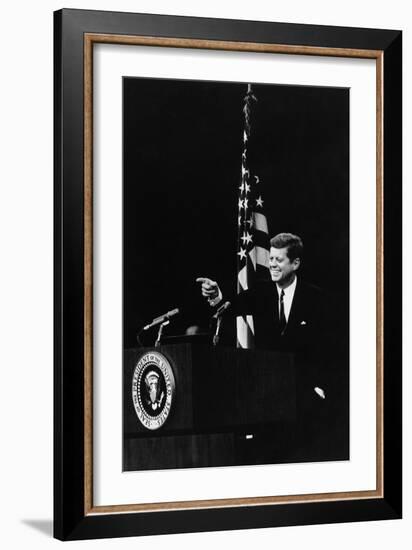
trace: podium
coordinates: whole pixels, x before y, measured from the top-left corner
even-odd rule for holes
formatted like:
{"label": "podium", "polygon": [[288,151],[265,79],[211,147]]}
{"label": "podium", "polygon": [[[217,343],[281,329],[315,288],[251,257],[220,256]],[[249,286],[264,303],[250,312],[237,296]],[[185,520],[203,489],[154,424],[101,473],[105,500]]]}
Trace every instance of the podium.
{"label": "podium", "polygon": [[[154,348],[129,349],[124,351],[123,404],[123,430],[124,434],[123,471],[138,470],[273,463],[294,460],[297,413],[295,354],[256,350],[245,350],[213,346],[205,344],[178,343]],[[158,384],[164,373],[166,377],[161,388]],[[144,408],[150,413],[148,418]]]}

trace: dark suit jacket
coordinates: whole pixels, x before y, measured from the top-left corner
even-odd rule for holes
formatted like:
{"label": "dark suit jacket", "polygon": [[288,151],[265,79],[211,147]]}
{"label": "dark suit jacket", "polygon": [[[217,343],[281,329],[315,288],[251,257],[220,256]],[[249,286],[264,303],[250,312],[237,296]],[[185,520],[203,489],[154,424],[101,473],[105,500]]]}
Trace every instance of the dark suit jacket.
{"label": "dark suit jacket", "polygon": [[279,326],[279,316],[278,309],[279,299],[276,283],[269,281],[260,283],[250,290],[245,291],[236,296],[232,302],[232,310],[234,315],[245,315],[250,314],[254,316],[255,338],[255,344],[256,348],[293,352],[310,352],[317,353],[319,349],[324,349],[327,344],[325,340],[331,328],[327,313],[325,296],[322,290],[315,286],[305,283],[298,278],[286,328],[282,336]]}

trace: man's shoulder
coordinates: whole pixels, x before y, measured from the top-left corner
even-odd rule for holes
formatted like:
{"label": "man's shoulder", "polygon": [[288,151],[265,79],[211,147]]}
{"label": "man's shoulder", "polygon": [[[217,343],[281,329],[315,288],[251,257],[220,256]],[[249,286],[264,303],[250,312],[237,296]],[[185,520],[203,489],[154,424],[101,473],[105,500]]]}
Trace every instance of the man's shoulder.
{"label": "man's shoulder", "polygon": [[298,295],[303,300],[310,303],[324,303],[327,299],[327,294],[325,290],[321,287],[310,282],[300,279],[298,279],[297,284],[296,291]]}
{"label": "man's shoulder", "polygon": [[312,283],[308,282],[304,280],[298,279],[297,284],[300,288],[306,292],[316,295],[316,294],[319,295],[324,294],[324,289]]}

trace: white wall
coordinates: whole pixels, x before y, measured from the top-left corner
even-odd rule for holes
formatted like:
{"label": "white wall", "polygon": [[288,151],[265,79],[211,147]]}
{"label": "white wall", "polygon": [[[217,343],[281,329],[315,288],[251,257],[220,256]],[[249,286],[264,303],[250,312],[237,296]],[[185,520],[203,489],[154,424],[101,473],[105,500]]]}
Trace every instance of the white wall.
{"label": "white wall", "polygon": [[[230,0],[215,2],[196,2],[188,0],[96,1],[62,3],[50,0],[40,3],[23,1],[3,4],[1,14],[0,151],[0,236],[0,394],[1,420],[0,461],[0,545],[4,548],[47,548],[60,544],[51,537],[52,497],[52,152],[53,147],[52,124],[52,11],[64,7],[161,13],[201,16],[399,29],[404,30],[405,81],[404,98],[408,96],[411,77],[408,32],[412,25],[405,1],[363,3],[353,0],[338,3],[321,0],[298,0],[284,3],[260,0],[245,2]],[[212,546],[246,548],[253,546],[287,548],[347,549],[351,545],[365,544],[378,550],[390,547],[400,549],[410,547],[406,540],[412,535],[410,495],[411,480],[407,466],[411,455],[410,404],[405,403],[405,520],[398,521],[184,535],[70,543],[75,547],[86,544],[90,547],[149,548],[208,548]],[[411,224],[406,215],[412,208],[410,188],[405,185],[405,251],[410,248]],[[411,326],[411,293],[405,287],[405,337]],[[410,112],[405,104],[405,139],[411,124]],[[412,360],[411,345],[405,342],[405,366]],[[406,258],[404,280],[411,278],[411,260]],[[411,375],[405,367],[404,387],[406,397]],[[408,181],[409,163],[405,153],[404,182]],[[403,151],[408,151],[406,138]]]}

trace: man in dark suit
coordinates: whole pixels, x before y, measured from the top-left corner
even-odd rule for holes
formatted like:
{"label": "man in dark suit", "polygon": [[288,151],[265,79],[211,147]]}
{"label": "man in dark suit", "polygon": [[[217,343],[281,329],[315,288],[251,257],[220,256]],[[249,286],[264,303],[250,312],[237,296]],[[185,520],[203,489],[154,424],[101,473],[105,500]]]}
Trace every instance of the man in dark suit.
{"label": "man in dark suit", "polygon": [[[255,334],[255,348],[295,352],[315,352],[325,343],[324,338],[328,328],[324,295],[320,288],[304,282],[296,275],[301,264],[303,252],[303,243],[299,236],[288,233],[280,233],[271,239],[270,257],[269,264],[271,280],[258,283],[251,289],[243,291],[231,300],[231,310],[234,315],[253,315]],[[217,282],[207,278],[198,278],[197,281],[201,283],[202,294],[212,306],[217,306],[224,299]]]}

